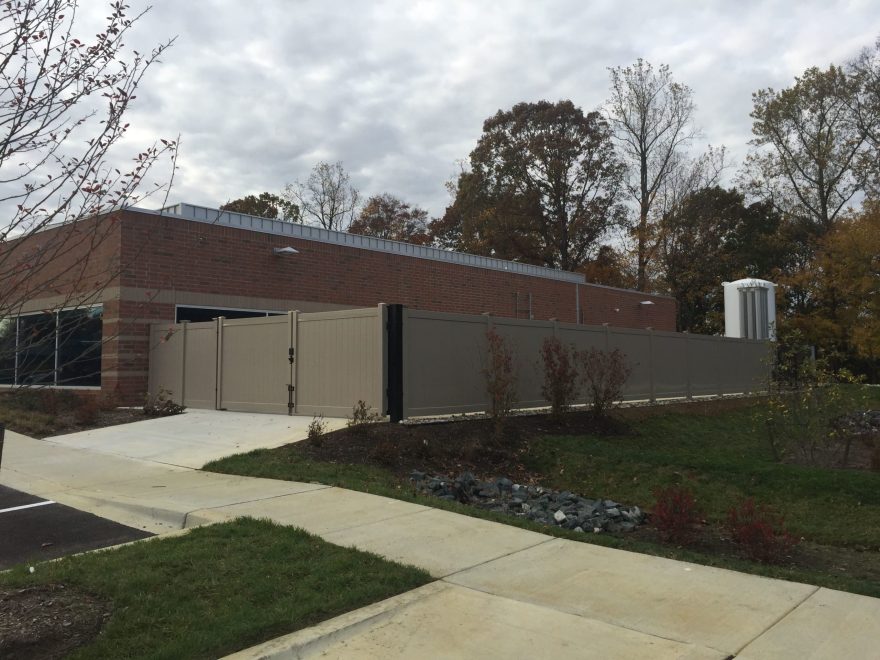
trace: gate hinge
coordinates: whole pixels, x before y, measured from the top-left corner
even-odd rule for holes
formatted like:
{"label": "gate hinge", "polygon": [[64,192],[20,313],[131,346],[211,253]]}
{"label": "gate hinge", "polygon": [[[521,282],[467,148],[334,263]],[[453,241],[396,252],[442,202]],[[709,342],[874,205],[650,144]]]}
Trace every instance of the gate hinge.
{"label": "gate hinge", "polygon": [[290,364],[293,364],[295,357],[295,348],[291,346],[288,350],[288,359]]}
{"label": "gate hinge", "polygon": [[291,392],[295,391],[295,386],[291,384],[288,384],[287,386],[288,392]]}

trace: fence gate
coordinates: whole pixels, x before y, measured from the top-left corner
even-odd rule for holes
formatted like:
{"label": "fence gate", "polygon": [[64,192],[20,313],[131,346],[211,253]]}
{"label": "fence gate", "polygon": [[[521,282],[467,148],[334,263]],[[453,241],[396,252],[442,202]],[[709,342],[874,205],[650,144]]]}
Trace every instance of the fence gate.
{"label": "fence gate", "polygon": [[386,359],[386,306],[381,304],[374,308],[300,314],[296,311],[274,316],[237,319],[218,318],[211,322],[172,324],[154,324],[151,328],[149,390],[154,395],[163,389],[172,391],[174,400],[192,408],[307,415],[347,416],[360,399],[377,411],[386,411],[385,379]]}
{"label": "fence gate", "polygon": [[294,366],[295,346],[296,312],[262,318],[232,319],[219,318],[217,361],[217,408],[241,411],[276,413],[286,413],[295,405],[295,370]]}

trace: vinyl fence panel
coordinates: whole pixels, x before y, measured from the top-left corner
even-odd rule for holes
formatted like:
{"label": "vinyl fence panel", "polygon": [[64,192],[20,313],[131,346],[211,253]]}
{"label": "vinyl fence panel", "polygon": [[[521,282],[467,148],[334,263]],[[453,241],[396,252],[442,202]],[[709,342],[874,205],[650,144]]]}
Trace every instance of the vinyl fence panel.
{"label": "vinyl fence panel", "polygon": [[540,393],[544,377],[539,351],[545,338],[555,336],[563,343],[580,351],[595,348],[608,351],[620,349],[631,371],[622,396],[626,400],[649,400],[760,391],[766,388],[768,342],[644,330],[421,311],[404,309],[403,386],[403,417],[413,417],[484,411],[489,407],[484,370],[488,361],[487,331],[492,328],[506,340],[513,353],[514,372],[517,380],[517,408],[527,408],[547,405]]}
{"label": "vinyl fence panel", "polygon": [[183,398],[182,403],[188,407],[212,409],[216,407],[217,387],[216,376],[217,342],[218,322],[182,323],[183,328],[182,336],[185,342],[185,349],[183,359],[183,375],[184,381],[181,387]]}
{"label": "vinyl fence panel", "polygon": [[238,319],[220,319],[220,329],[218,353],[219,409],[258,412],[287,413],[292,367],[288,357],[292,339],[291,314],[285,315]]}
{"label": "vinyl fence panel", "polygon": [[149,379],[148,394],[155,397],[161,390],[170,391],[175,402],[183,403],[184,349],[185,340],[181,325],[153,324],[150,330]]}
{"label": "vinyl fence panel", "polygon": [[297,330],[296,369],[296,412],[302,414],[323,414],[329,416],[350,416],[355,405],[361,399],[376,412],[384,415],[386,410],[384,386],[385,352],[385,305],[374,308],[305,314],[300,314]]}

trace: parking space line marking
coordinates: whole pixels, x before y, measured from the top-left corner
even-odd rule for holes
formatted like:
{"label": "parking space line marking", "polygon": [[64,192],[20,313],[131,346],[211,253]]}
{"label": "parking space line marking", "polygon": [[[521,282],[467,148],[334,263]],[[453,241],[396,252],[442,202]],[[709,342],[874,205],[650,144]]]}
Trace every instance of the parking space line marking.
{"label": "parking space line marking", "polygon": [[36,507],[53,504],[56,502],[49,500],[40,502],[3,509],[0,509],[0,514],[31,508]]}

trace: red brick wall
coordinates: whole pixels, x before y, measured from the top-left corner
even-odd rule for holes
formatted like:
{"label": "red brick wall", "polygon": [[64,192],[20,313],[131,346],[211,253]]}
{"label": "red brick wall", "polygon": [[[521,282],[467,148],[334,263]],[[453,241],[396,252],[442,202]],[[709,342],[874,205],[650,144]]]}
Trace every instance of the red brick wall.
{"label": "red brick wall", "polygon": [[[591,285],[586,285],[581,288],[581,305],[583,312],[582,323],[590,325],[607,324],[616,327],[638,328],[642,329],[650,327],[662,331],[676,331],[677,304],[674,298],[650,295],[638,292]],[[641,305],[648,300],[653,305]]]}
{"label": "red brick wall", "polygon": [[[577,322],[577,299],[580,295],[583,322],[674,330],[676,305],[672,299],[590,285],[581,285],[579,295],[573,283],[460,265],[250,231],[223,226],[129,212],[125,220],[122,260],[127,265],[122,285],[160,291],[174,290],[332,303],[368,307],[380,302],[399,303],[426,310],[527,317],[528,297],[532,296],[532,313],[535,319],[557,318],[566,322]],[[294,246],[300,254],[281,257],[272,254],[272,247]],[[656,305],[639,307],[639,301],[651,299]],[[517,292],[521,299],[517,314]]]}
{"label": "red brick wall", "polygon": [[73,293],[100,290],[118,284],[121,237],[121,221],[117,215],[89,219],[37,232],[0,245],[0,278],[2,278],[3,294],[0,312],[23,301],[50,298],[63,301]]}

